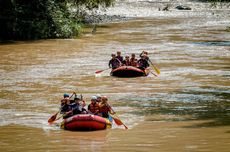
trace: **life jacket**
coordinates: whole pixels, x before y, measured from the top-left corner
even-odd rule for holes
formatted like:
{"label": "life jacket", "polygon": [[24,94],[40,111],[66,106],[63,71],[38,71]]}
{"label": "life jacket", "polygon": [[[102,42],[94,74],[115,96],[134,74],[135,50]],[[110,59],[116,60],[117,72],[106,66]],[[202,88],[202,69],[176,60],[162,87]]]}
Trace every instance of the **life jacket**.
{"label": "life jacket", "polygon": [[99,111],[99,107],[98,103],[93,104],[91,103],[88,108],[89,111],[93,113],[97,113],[95,112]]}
{"label": "life jacket", "polygon": [[136,67],[137,65],[137,59],[131,58],[130,61],[130,66],[132,66]]}
{"label": "life jacket", "polygon": [[116,56],[116,57],[121,63],[123,60],[123,56]]}
{"label": "life jacket", "polygon": [[61,109],[60,107],[61,113],[64,113],[69,111],[72,110],[70,106],[71,105],[65,104],[61,104]]}
{"label": "life jacket", "polygon": [[123,62],[123,65],[129,66],[130,65],[130,61],[128,60],[123,60],[122,64]]}
{"label": "life jacket", "polygon": [[70,105],[72,109],[74,114],[77,113],[75,114],[81,113],[82,109],[82,106],[78,103],[74,103]]}
{"label": "life jacket", "polygon": [[[121,62],[120,63],[119,59],[115,58],[116,59],[111,59],[109,62],[109,67],[113,66],[112,67],[112,69],[118,68],[120,66]],[[110,66],[110,65],[111,65],[111,66]]]}
{"label": "life jacket", "polygon": [[139,59],[138,62],[139,67],[145,68],[149,67],[148,61],[145,59]]}
{"label": "life jacket", "polygon": [[102,112],[107,113],[111,110],[110,109],[108,106],[104,105],[99,107],[101,108],[99,109],[101,113]]}
{"label": "life jacket", "polygon": [[101,106],[100,107],[100,113],[102,117],[107,118],[109,117],[109,113],[110,109],[107,105],[103,105]]}

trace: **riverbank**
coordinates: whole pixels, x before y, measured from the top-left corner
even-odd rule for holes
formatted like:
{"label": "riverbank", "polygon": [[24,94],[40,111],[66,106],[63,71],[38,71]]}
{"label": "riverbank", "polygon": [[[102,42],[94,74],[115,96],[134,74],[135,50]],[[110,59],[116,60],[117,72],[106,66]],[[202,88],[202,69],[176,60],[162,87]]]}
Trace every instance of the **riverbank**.
{"label": "riverbank", "polygon": [[[163,0],[160,1],[156,0],[118,0],[114,6],[110,7],[105,10],[98,10],[95,14],[97,15],[91,15],[86,18],[87,23],[98,24],[103,23],[120,22],[136,18],[159,18],[190,17],[210,17],[214,19],[219,18],[226,17],[224,18],[230,17],[229,11],[230,11],[229,3],[219,3],[215,6],[211,3],[197,1],[187,0],[173,0],[175,1]],[[184,9],[178,9],[182,7]],[[186,9],[187,8],[191,9]]]}

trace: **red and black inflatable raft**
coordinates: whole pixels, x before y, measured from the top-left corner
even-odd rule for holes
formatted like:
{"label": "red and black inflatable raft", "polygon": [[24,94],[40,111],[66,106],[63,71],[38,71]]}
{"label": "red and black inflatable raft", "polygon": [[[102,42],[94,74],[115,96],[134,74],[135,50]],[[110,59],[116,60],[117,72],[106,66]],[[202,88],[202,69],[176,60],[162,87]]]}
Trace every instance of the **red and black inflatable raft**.
{"label": "red and black inflatable raft", "polygon": [[89,131],[102,130],[113,127],[112,126],[112,124],[109,120],[109,119],[101,117],[96,115],[88,114],[79,114],[68,118],[64,119],[61,124],[61,128],[66,130],[79,131]]}
{"label": "red and black inflatable raft", "polygon": [[147,76],[149,73],[149,69],[147,68],[144,70],[141,69],[136,67],[130,66],[121,66],[117,68],[112,70],[110,74],[111,76],[122,77],[134,77]]}

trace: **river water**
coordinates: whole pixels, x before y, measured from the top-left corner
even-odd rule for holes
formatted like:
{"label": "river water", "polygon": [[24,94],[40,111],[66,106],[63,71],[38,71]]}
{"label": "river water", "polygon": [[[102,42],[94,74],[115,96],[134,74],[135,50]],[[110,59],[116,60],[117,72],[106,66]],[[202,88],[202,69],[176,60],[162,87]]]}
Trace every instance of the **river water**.
{"label": "river water", "polygon": [[[91,29],[85,27],[85,32],[80,38],[70,39],[45,40],[25,42],[18,42],[0,45],[1,62],[0,60],[0,76],[1,83],[0,100],[0,151],[131,151],[160,151],[215,151],[228,152],[230,147],[230,34],[225,30],[230,24],[229,9],[216,9],[207,10],[202,7],[203,3],[198,3],[200,8],[190,11],[180,11],[173,9],[168,12],[158,11],[158,5],[152,3],[145,5],[151,1],[141,3],[148,7],[145,14],[138,12],[141,6],[131,1],[125,3],[126,9],[120,10],[124,2],[120,1],[115,7],[110,9],[108,14],[117,14],[116,10],[121,11],[125,17],[135,17],[128,21],[98,25],[96,34],[91,34]],[[115,125],[110,130],[90,132],[72,132],[59,129],[58,125],[48,125],[47,120],[51,115],[57,112],[63,93],[70,93],[74,91],[83,95],[88,104],[91,96],[97,94],[107,95],[111,105],[129,129],[125,131],[124,127]],[[100,74],[95,75],[95,71],[107,68],[110,54],[121,50],[123,55],[134,53],[138,54],[143,50],[147,50],[153,63],[161,70],[161,74],[157,77],[151,74],[147,77],[133,78],[118,78],[109,76],[110,71],[106,70]],[[130,15],[129,7],[134,11]],[[150,7],[151,4],[156,7]]]}

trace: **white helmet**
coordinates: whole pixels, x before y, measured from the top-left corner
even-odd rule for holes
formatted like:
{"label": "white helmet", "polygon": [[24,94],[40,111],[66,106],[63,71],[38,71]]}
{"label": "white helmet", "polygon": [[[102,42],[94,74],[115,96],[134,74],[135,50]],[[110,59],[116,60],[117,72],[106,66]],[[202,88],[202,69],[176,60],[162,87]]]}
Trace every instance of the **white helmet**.
{"label": "white helmet", "polygon": [[96,96],[92,96],[91,99],[92,100],[97,100],[97,97]]}

